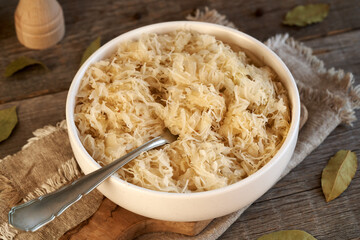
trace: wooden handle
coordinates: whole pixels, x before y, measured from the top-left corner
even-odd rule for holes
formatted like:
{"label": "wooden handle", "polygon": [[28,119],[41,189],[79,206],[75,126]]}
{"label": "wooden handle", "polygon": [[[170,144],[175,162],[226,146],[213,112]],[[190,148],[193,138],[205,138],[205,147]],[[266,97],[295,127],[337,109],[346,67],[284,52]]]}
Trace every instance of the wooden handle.
{"label": "wooden handle", "polygon": [[61,7],[56,0],[20,0],[15,12],[15,26],[18,40],[25,46],[32,49],[44,49],[53,46],[63,38],[65,31],[63,12]]}
{"label": "wooden handle", "polygon": [[59,240],[67,240],[71,239],[75,240],[90,239],[99,239],[108,240],[117,239],[122,240],[129,239],[133,239],[145,233],[158,232],[170,232],[179,233],[191,236],[198,235],[212,220],[193,222],[174,222],[157,220],[138,215],[120,207],[106,198],[105,198],[96,213],[89,219],[85,221],[73,229],[65,233]]}

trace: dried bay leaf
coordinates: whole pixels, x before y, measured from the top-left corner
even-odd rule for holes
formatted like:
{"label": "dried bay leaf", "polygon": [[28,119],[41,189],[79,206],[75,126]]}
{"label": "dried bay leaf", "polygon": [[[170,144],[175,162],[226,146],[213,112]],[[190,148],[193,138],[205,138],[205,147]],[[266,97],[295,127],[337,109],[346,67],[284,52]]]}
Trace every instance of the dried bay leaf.
{"label": "dried bay leaf", "polygon": [[317,23],[322,21],[327,17],[329,10],[330,6],[327,4],[319,3],[321,4],[314,4],[300,5],[294,8],[288,12],[287,13],[283,21],[283,24],[293,26],[297,26],[302,27],[313,23]]}
{"label": "dried bay leaf", "polygon": [[97,37],[87,48],[83,54],[80,64],[80,66],[101,46],[101,37]]}
{"label": "dried bay leaf", "polygon": [[326,203],[334,199],[347,189],[351,181],[354,176],[357,169],[357,157],[355,153],[348,150],[340,150],[330,159],[326,167],[323,169],[321,181],[322,189],[326,199]]}
{"label": "dried bay leaf", "polygon": [[12,131],[16,125],[18,121],[16,111],[16,106],[13,106],[13,107],[1,110],[0,111],[0,142],[1,142],[7,139],[10,135]]}
{"label": "dried bay leaf", "polygon": [[23,56],[21,56],[13,61],[9,64],[7,66],[5,70],[5,77],[9,77],[13,75],[15,73],[25,68],[26,67],[33,65],[39,65],[45,69],[48,70],[47,66],[45,64],[38,60]]}
{"label": "dried bay leaf", "polygon": [[282,230],[284,231],[279,231],[271,233],[264,235],[257,239],[258,240],[315,240],[317,239],[305,231],[299,230]]}

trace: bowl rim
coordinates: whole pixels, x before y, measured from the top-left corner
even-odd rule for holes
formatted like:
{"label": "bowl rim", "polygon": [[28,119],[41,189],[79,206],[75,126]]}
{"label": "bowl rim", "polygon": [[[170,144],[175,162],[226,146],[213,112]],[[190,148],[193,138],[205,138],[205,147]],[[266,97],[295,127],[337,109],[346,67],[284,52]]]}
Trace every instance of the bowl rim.
{"label": "bowl rim", "polygon": [[66,101],[66,120],[69,136],[72,136],[75,143],[81,152],[82,156],[85,156],[87,161],[95,170],[101,167],[90,155],[81,143],[75,123],[74,118],[74,111],[76,95],[83,76],[88,68],[93,62],[98,61],[96,58],[108,49],[113,47],[119,44],[123,38],[128,38],[124,41],[130,40],[132,35],[140,36],[143,31],[153,27],[157,30],[164,26],[170,25],[174,25],[174,29],[187,29],[192,26],[199,27],[210,27],[225,31],[231,34],[238,35],[247,40],[252,42],[270,55],[277,62],[287,75],[286,80],[290,89],[287,89],[291,107],[291,120],[289,130],[285,140],[280,148],[274,156],[260,169],[248,177],[230,185],[216,189],[200,192],[181,193],[165,192],[144,188],[125,181],[114,175],[109,178],[111,181],[115,181],[115,183],[127,188],[131,188],[136,191],[146,192],[150,194],[165,198],[180,198],[184,199],[193,198],[201,198],[219,194],[219,193],[230,192],[245,185],[249,184],[260,177],[266,172],[271,170],[272,166],[274,165],[285,155],[294,139],[298,136],[300,117],[300,98],[296,83],[291,73],[283,61],[269,48],[263,43],[247,34],[232,28],[212,23],[191,21],[170,21],[146,25],[121,34],[108,42],[102,46],[87,59],[78,70],[72,81],[71,85],[69,89]]}

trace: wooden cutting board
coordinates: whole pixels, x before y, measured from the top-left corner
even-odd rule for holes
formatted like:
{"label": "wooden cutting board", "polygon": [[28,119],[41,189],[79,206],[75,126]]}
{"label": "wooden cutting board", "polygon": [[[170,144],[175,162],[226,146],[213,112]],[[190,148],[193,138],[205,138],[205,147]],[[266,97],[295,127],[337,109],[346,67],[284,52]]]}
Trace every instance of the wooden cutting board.
{"label": "wooden cutting board", "polygon": [[[162,232],[170,232],[179,233],[190,236],[194,236],[201,232],[213,219],[204,221],[190,222],[174,222],[157,220],[138,215],[123,208],[117,205],[106,198],[104,198],[103,202],[93,216],[83,222],[76,227],[70,230],[63,235],[59,240],[77,240],[94,239],[111,240],[115,239],[122,240],[126,240],[133,239],[145,233]],[[308,112],[305,106],[301,104],[300,130],[304,125],[308,118]]]}
{"label": "wooden cutting board", "polygon": [[124,240],[133,239],[145,233],[158,232],[170,232],[179,233],[191,236],[198,235],[212,220],[192,222],[174,222],[157,220],[138,215],[123,208],[117,205],[106,198],[104,198],[103,202],[93,216],[67,232],[59,240],[69,240],[67,239],[76,240],[94,239],[111,240],[115,239]]}

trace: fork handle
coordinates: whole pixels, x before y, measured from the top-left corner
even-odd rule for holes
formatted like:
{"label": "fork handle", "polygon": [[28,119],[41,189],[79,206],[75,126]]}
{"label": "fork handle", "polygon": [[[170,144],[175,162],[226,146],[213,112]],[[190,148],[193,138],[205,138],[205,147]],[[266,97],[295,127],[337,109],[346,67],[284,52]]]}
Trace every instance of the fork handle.
{"label": "fork handle", "polygon": [[141,154],[141,153],[166,144],[168,141],[161,136],[153,139],[144,144],[120,158],[113,162],[87,175],[81,177],[69,185],[65,186],[54,192],[41,196],[38,198],[12,208],[9,213],[9,223],[13,226],[21,230],[34,232],[51,221],[62,213],[69,207],[90,192],[110,176],[127,163]]}

